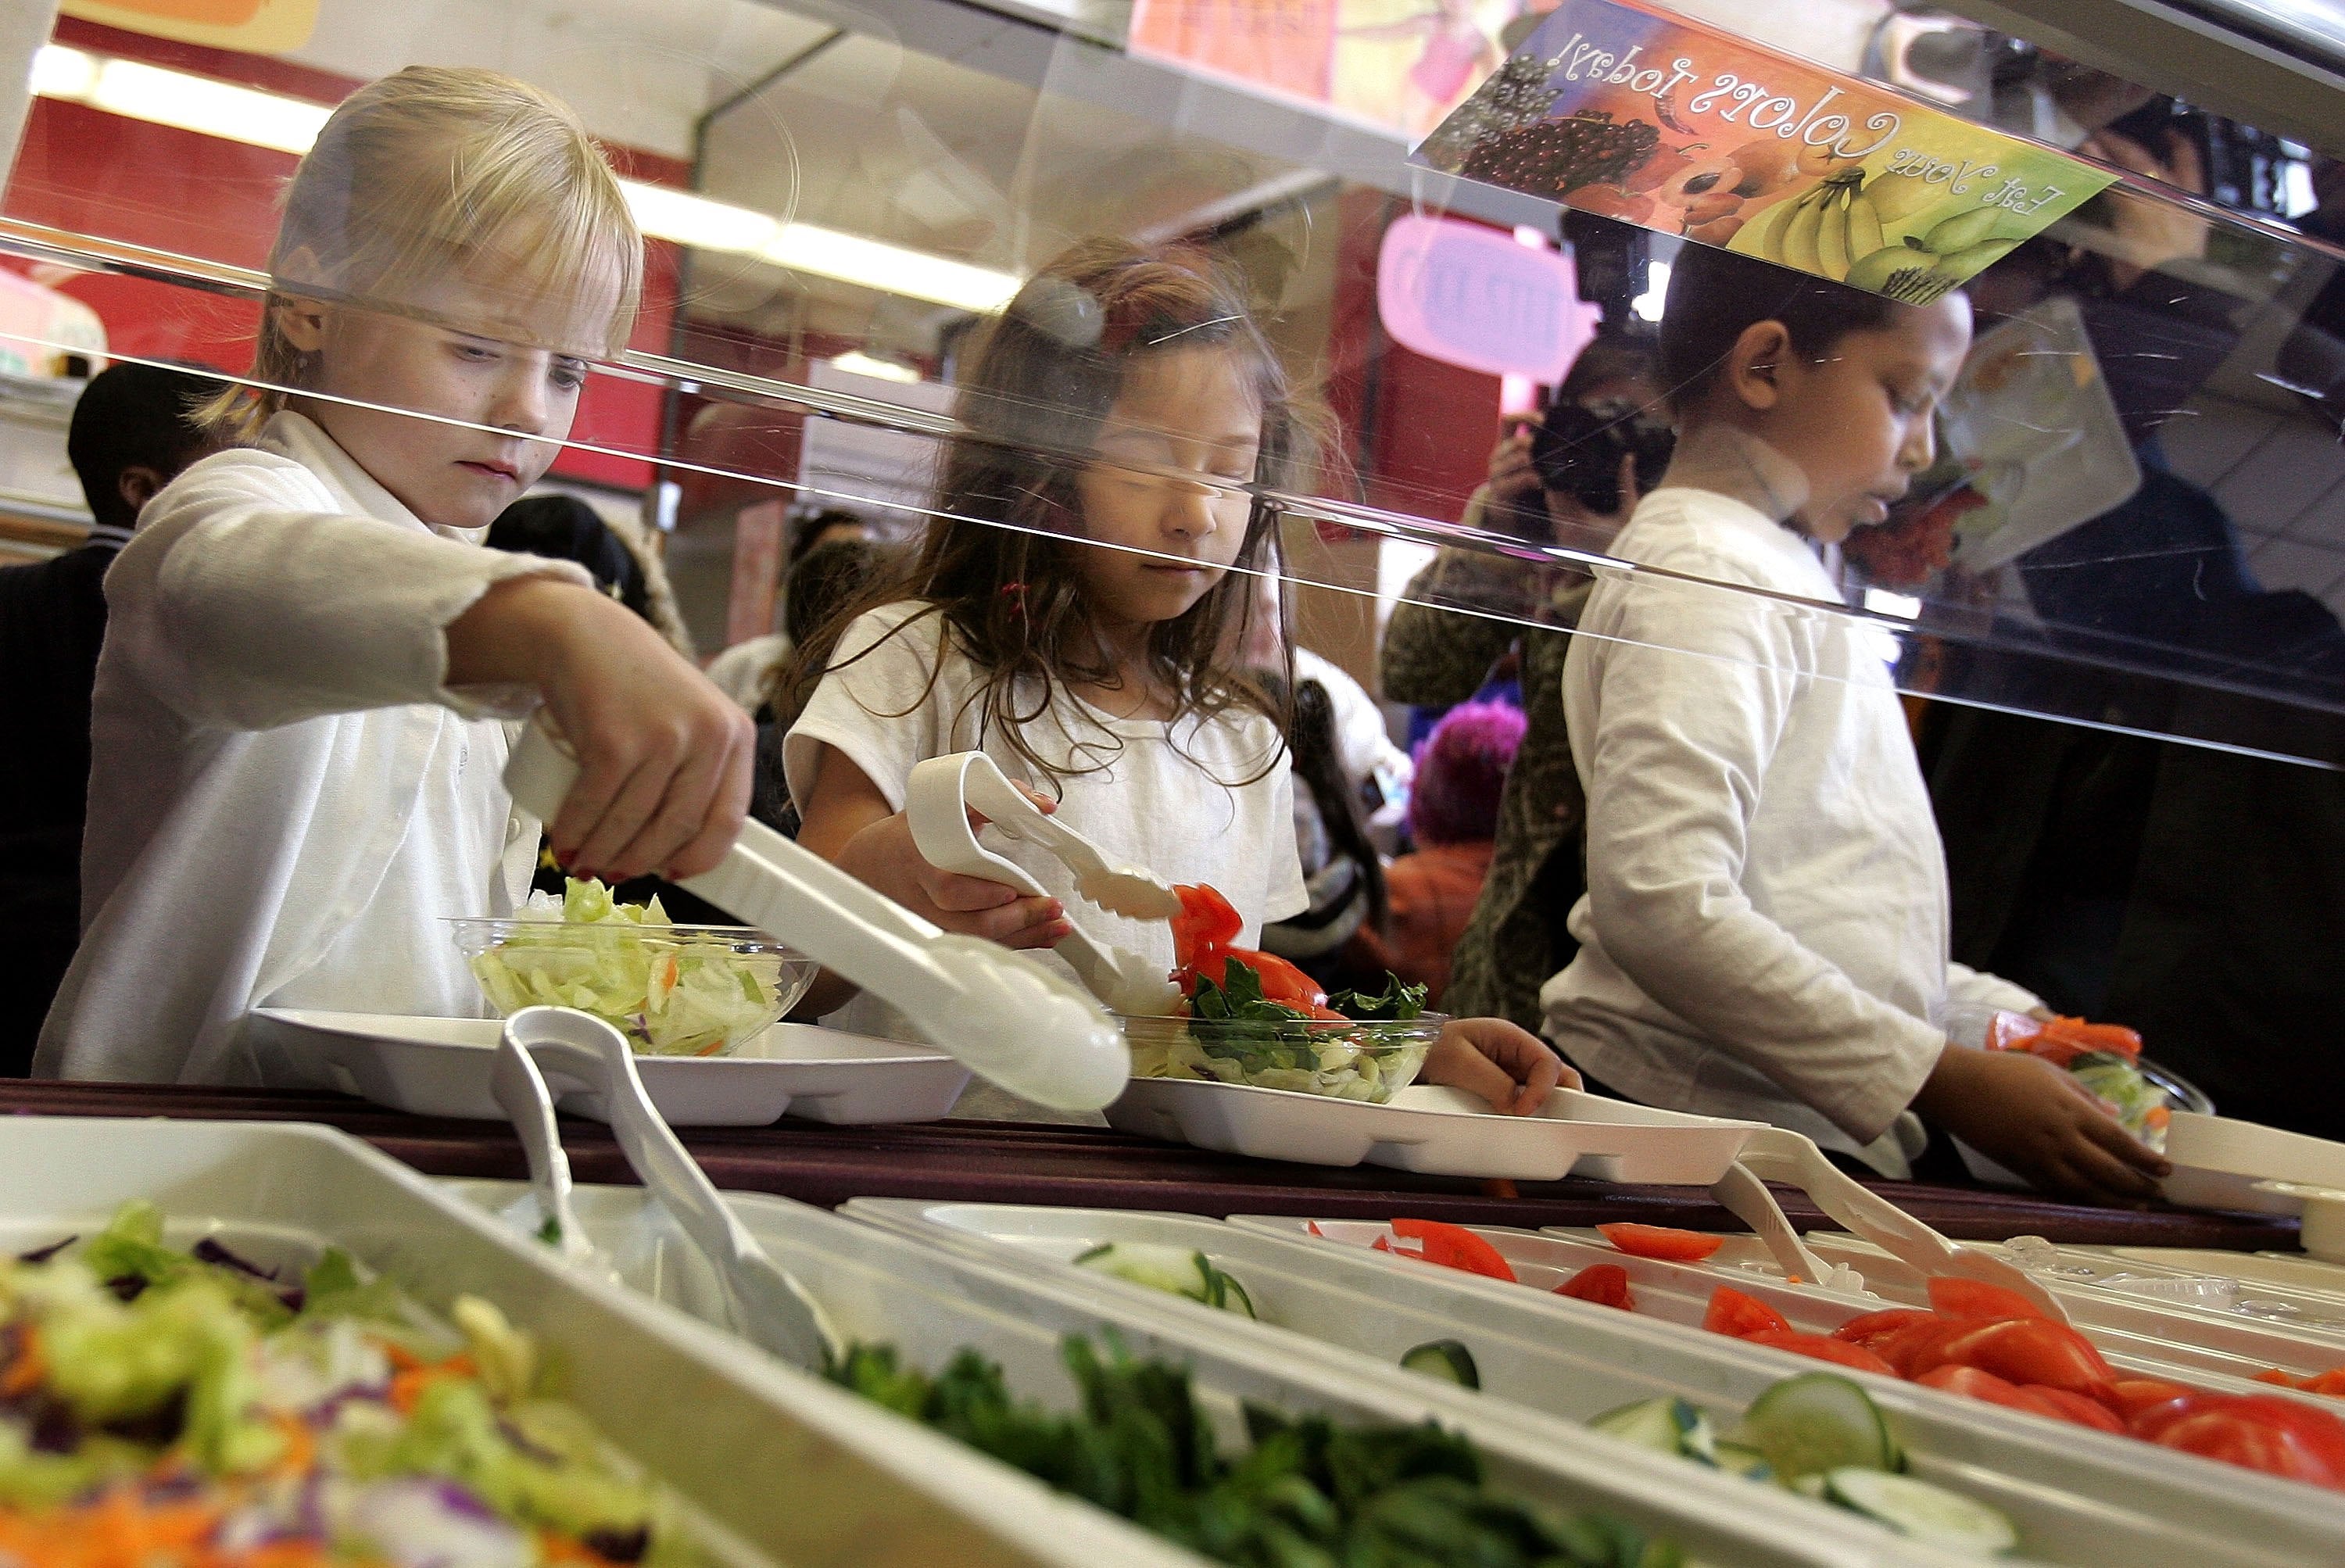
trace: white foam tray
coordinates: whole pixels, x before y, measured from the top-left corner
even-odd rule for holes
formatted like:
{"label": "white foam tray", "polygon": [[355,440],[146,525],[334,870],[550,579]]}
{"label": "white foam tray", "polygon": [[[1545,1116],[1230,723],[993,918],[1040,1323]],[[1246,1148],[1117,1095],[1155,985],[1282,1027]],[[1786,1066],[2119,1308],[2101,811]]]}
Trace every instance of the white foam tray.
{"label": "white foam tray", "polygon": [[[708,1057],[638,1055],[637,1069],[655,1105],[673,1126],[766,1125],[786,1115],[840,1125],[935,1120],[949,1112],[969,1081],[970,1071],[953,1057],[919,1046],[801,1023],[783,1023],[766,1030],[731,1055]],[[411,1114],[458,1118],[504,1120],[489,1085],[502,1022],[259,1008],[249,1027],[258,1073],[271,1086],[333,1089]],[[561,1097],[561,1109],[605,1120],[599,1095],[574,1094]]]}
{"label": "white foam tray", "polygon": [[[1021,1262],[989,1263],[800,1204],[760,1195],[726,1194],[728,1205],[814,1296],[845,1338],[894,1342],[912,1363],[932,1369],[969,1344],[1002,1364],[1013,1390],[1064,1409],[1079,1398],[1058,1353],[1062,1337],[1113,1329],[1135,1354],[1187,1363],[1203,1403],[1233,1445],[1243,1445],[1243,1400],[1358,1423],[1436,1420],[1476,1441],[1493,1480],[1514,1492],[1568,1511],[1597,1507],[1674,1537],[1700,1563],[1745,1568],[1789,1568],[1792,1565],[1976,1563],[1903,1540],[1855,1517],[1624,1444],[1576,1426],[1530,1418],[1457,1388],[1223,1314],[1205,1321],[1084,1278],[1055,1281]],[[667,1222],[637,1188],[578,1187],[580,1220],[631,1280],[688,1309],[711,1310],[716,1292],[702,1261],[664,1236]],[[504,1210],[523,1190],[517,1183],[464,1182],[449,1185],[492,1212]]]}
{"label": "white foam tray", "polygon": [[2345,1264],[2330,1263],[2300,1253],[2270,1251],[2247,1253],[2213,1249],[2112,1247],[2105,1248],[2064,1249],[2104,1256],[2133,1268],[2145,1265],[2185,1273],[2226,1275],[2249,1284],[2277,1286],[2322,1298],[2330,1310],[2345,1310]]}
{"label": "white foam tray", "polygon": [[[1385,1265],[1385,1260],[1189,1215],[892,1199],[853,1199],[845,1212],[983,1257],[1015,1260],[1218,1325],[1227,1315],[1071,1267],[1068,1260],[1094,1245],[1127,1241],[1195,1248],[1243,1282],[1263,1319],[1388,1367],[1411,1347],[1445,1337],[1465,1341],[1492,1397],[1573,1424],[1632,1400],[1675,1393],[1709,1407],[1726,1425],[1767,1386],[1815,1364],[1622,1312],[1528,1291],[1480,1293],[1460,1288],[1453,1271]],[[2143,1451],[2142,1444],[2046,1423],[1917,1386],[1873,1382],[1870,1391],[1897,1425],[1915,1473],[1995,1504],[2015,1519],[2029,1557],[2091,1568],[2114,1562],[2139,1565],[2295,1564],[2345,1527],[2345,1503],[2261,1477],[2244,1497],[2232,1468]]]}
{"label": "white foam tray", "polygon": [[1102,1563],[1196,1568],[1197,1561],[813,1378],[743,1352],[738,1342],[634,1293],[562,1268],[546,1247],[514,1235],[405,1166],[331,1129],[292,1124],[0,1117],[0,1245],[17,1251],[98,1229],[123,1201],[151,1198],[166,1211],[170,1239],[184,1245],[208,1234],[267,1266],[304,1262],[335,1244],[438,1309],[463,1293],[492,1299],[573,1373],[564,1394],[622,1451],[673,1487],[732,1548],[726,1556],[808,1568],[932,1568],[939,1563],[1097,1568]]}
{"label": "white foam tray", "polygon": [[1373,1164],[1422,1174],[1534,1181],[1557,1181],[1572,1173],[1611,1182],[1708,1186],[1720,1179],[1759,1125],[1667,1112],[1568,1090],[1558,1090],[1537,1116],[1493,1115],[1479,1097],[1443,1086],[1413,1084],[1382,1105],[1321,1095],[1200,1080],[1136,1077],[1105,1115],[1118,1130],[1226,1153],[1335,1167]]}

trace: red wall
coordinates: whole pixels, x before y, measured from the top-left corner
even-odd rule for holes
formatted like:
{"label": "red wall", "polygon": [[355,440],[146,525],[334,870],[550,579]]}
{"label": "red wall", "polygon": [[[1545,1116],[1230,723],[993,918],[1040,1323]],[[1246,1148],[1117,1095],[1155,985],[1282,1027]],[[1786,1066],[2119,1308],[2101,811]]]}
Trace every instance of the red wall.
{"label": "red wall", "polygon": [[[36,99],[3,203],[9,218],[249,268],[264,268],[276,225],[278,195],[298,161],[290,155],[113,116],[78,105]],[[165,284],[95,273],[67,274],[10,261],[97,310],[115,349],[127,355],[179,360],[236,372],[249,368],[258,310],[254,303]],[[360,83],[264,56],[180,45],[63,17],[54,36],[61,42],[324,102],[339,101]],[[658,388],[606,375],[591,379],[574,430],[573,440],[641,453],[656,449],[662,397]],[[655,240],[647,246],[645,299],[631,341],[636,347],[665,352],[675,311],[677,252],[672,245]],[[566,449],[553,471],[559,475],[628,488],[649,483],[648,463]],[[629,177],[682,187],[689,184],[689,166],[655,155],[614,147],[612,160]]]}

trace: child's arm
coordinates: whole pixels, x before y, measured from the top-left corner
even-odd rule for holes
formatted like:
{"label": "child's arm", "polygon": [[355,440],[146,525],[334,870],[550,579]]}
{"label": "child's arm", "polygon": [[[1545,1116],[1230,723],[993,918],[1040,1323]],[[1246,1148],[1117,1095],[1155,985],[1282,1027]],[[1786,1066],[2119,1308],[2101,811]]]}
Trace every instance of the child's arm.
{"label": "child's arm", "polygon": [[754,722],[634,613],[591,588],[533,575],[497,583],[446,628],[449,686],[525,685],[535,689],[580,761],[580,776],[547,831],[558,858],[576,872],[615,882],[655,871],[675,881],[715,867],[737,837],[747,803],[756,737]]}
{"label": "child's arm", "polygon": [[[886,797],[863,769],[837,747],[823,743],[808,798],[802,802],[798,843],[946,930],[983,937],[1016,949],[1051,946],[1072,931],[1059,900],[1020,894],[1001,883],[941,871],[928,862],[917,850],[905,812],[892,810]],[[826,971],[797,1010],[816,1017],[836,1010],[855,993],[851,984]],[[1056,804],[1037,798],[1037,804],[1052,810]]]}
{"label": "child's arm", "polygon": [[1483,1096],[1498,1113],[1523,1115],[1537,1114],[1558,1085],[1579,1088],[1581,1078],[1543,1041],[1508,1020],[1495,1018],[1452,1019],[1428,1053],[1420,1074],[1425,1082],[1467,1090]]}

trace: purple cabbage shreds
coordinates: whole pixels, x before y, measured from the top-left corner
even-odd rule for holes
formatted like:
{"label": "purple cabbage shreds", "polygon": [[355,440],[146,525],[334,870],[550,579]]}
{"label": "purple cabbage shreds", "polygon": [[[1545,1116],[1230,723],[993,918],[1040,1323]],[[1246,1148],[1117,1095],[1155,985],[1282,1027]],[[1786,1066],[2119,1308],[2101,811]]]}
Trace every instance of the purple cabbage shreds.
{"label": "purple cabbage shreds", "polygon": [[106,1280],[106,1287],[126,1304],[134,1301],[147,1289],[148,1282],[143,1275],[127,1274]]}
{"label": "purple cabbage shreds", "polygon": [[67,1404],[54,1399],[45,1399],[32,1409],[32,1431],[29,1445],[34,1451],[58,1454],[71,1454],[79,1447],[83,1433],[81,1424]]}
{"label": "purple cabbage shreds", "polygon": [[502,1522],[502,1516],[466,1487],[452,1480],[439,1479],[433,1484],[434,1493],[452,1514]]}
{"label": "purple cabbage shreds", "polygon": [[556,1466],[562,1463],[562,1456],[534,1442],[516,1426],[500,1417],[496,1423],[498,1431],[513,1449],[525,1457],[543,1464]]}
{"label": "purple cabbage shreds", "polygon": [[196,1242],[191,1249],[193,1256],[198,1260],[240,1272],[256,1279],[273,1284],[278,1279],[275,1271],[263,1269],[241,1257],[213,1237],[206,1237]]}
{"label": "purple cabbage shreds", "polygon": [[650,1539],[650,1528],[647,1522],[627,1531],[604,1530],[590,1531],[582,1537],[583,1544],[612,1563],[631,1563],[641,1561],[647,1552]]}
{"label": "purple cabbage shreds", "polygon": [[303,1311],[306,1304],[306,1288],[299,1284],[280,1288],[276,1293],[290,1313],[298,1316]]}
{"label": "purple cabbage shreds", "polygon": [[149,1502],[156,1502],[184,1500],[205,1492],[209,1483],[205,1477],[191,1471],[175,1470],[146,1479],[141,1484],[141,1492]]}
{"label": "purple cabbage shreds", "polygon": [[78,1239],[78,1234],[74,1234],[49,1245],[18,1254],[17,1261],[24,1264],[36,1265],[46,1263]]}

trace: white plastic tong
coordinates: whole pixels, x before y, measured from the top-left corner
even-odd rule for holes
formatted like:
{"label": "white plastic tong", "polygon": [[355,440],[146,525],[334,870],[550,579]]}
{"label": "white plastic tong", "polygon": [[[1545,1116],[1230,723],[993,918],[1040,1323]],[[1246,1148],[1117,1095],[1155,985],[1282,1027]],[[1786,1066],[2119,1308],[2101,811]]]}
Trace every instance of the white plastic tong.
{"label": "white plastic tong", "polygon": [[[1023,868],[983,846],[969,819],[972,808],[1005,836],[1045,849],[1070,866],[1082,897],[1112,911],[1134,920],[1165,919],[1179,911],[1179,898],[1171,886],[1147,869],[1111,861],[1093,841],[1040,809],[980,750],[929,758],[914,767],[908,782],[906,811],[916,845],[926,860],[942,870],[1007,885],[1026,895],[1043,896],[1046,891]],[[1119,1013],[1152,1017],[1174,1012],[1181,994],[1163,969],[1130,952],[1096,942],[1078,928],[1054,947],[1093,994]]]}
{"label": "white plastic tong", "polygon": [[[1030,959],[981,939],[948,933],[765,826],[751,820],[717,868],[682,882],[687,890],[790,945],[899,1009],[931,1043],[1015,1095],[1060,1109],[1095,1110],[1115,1100],[1129,1079],[1129,1053],[1121,1033],[1089,995]],[[577,777],[577,765],[539,719],[523,728],[508,761],[503,780],[520,807],[550,821]]]}

